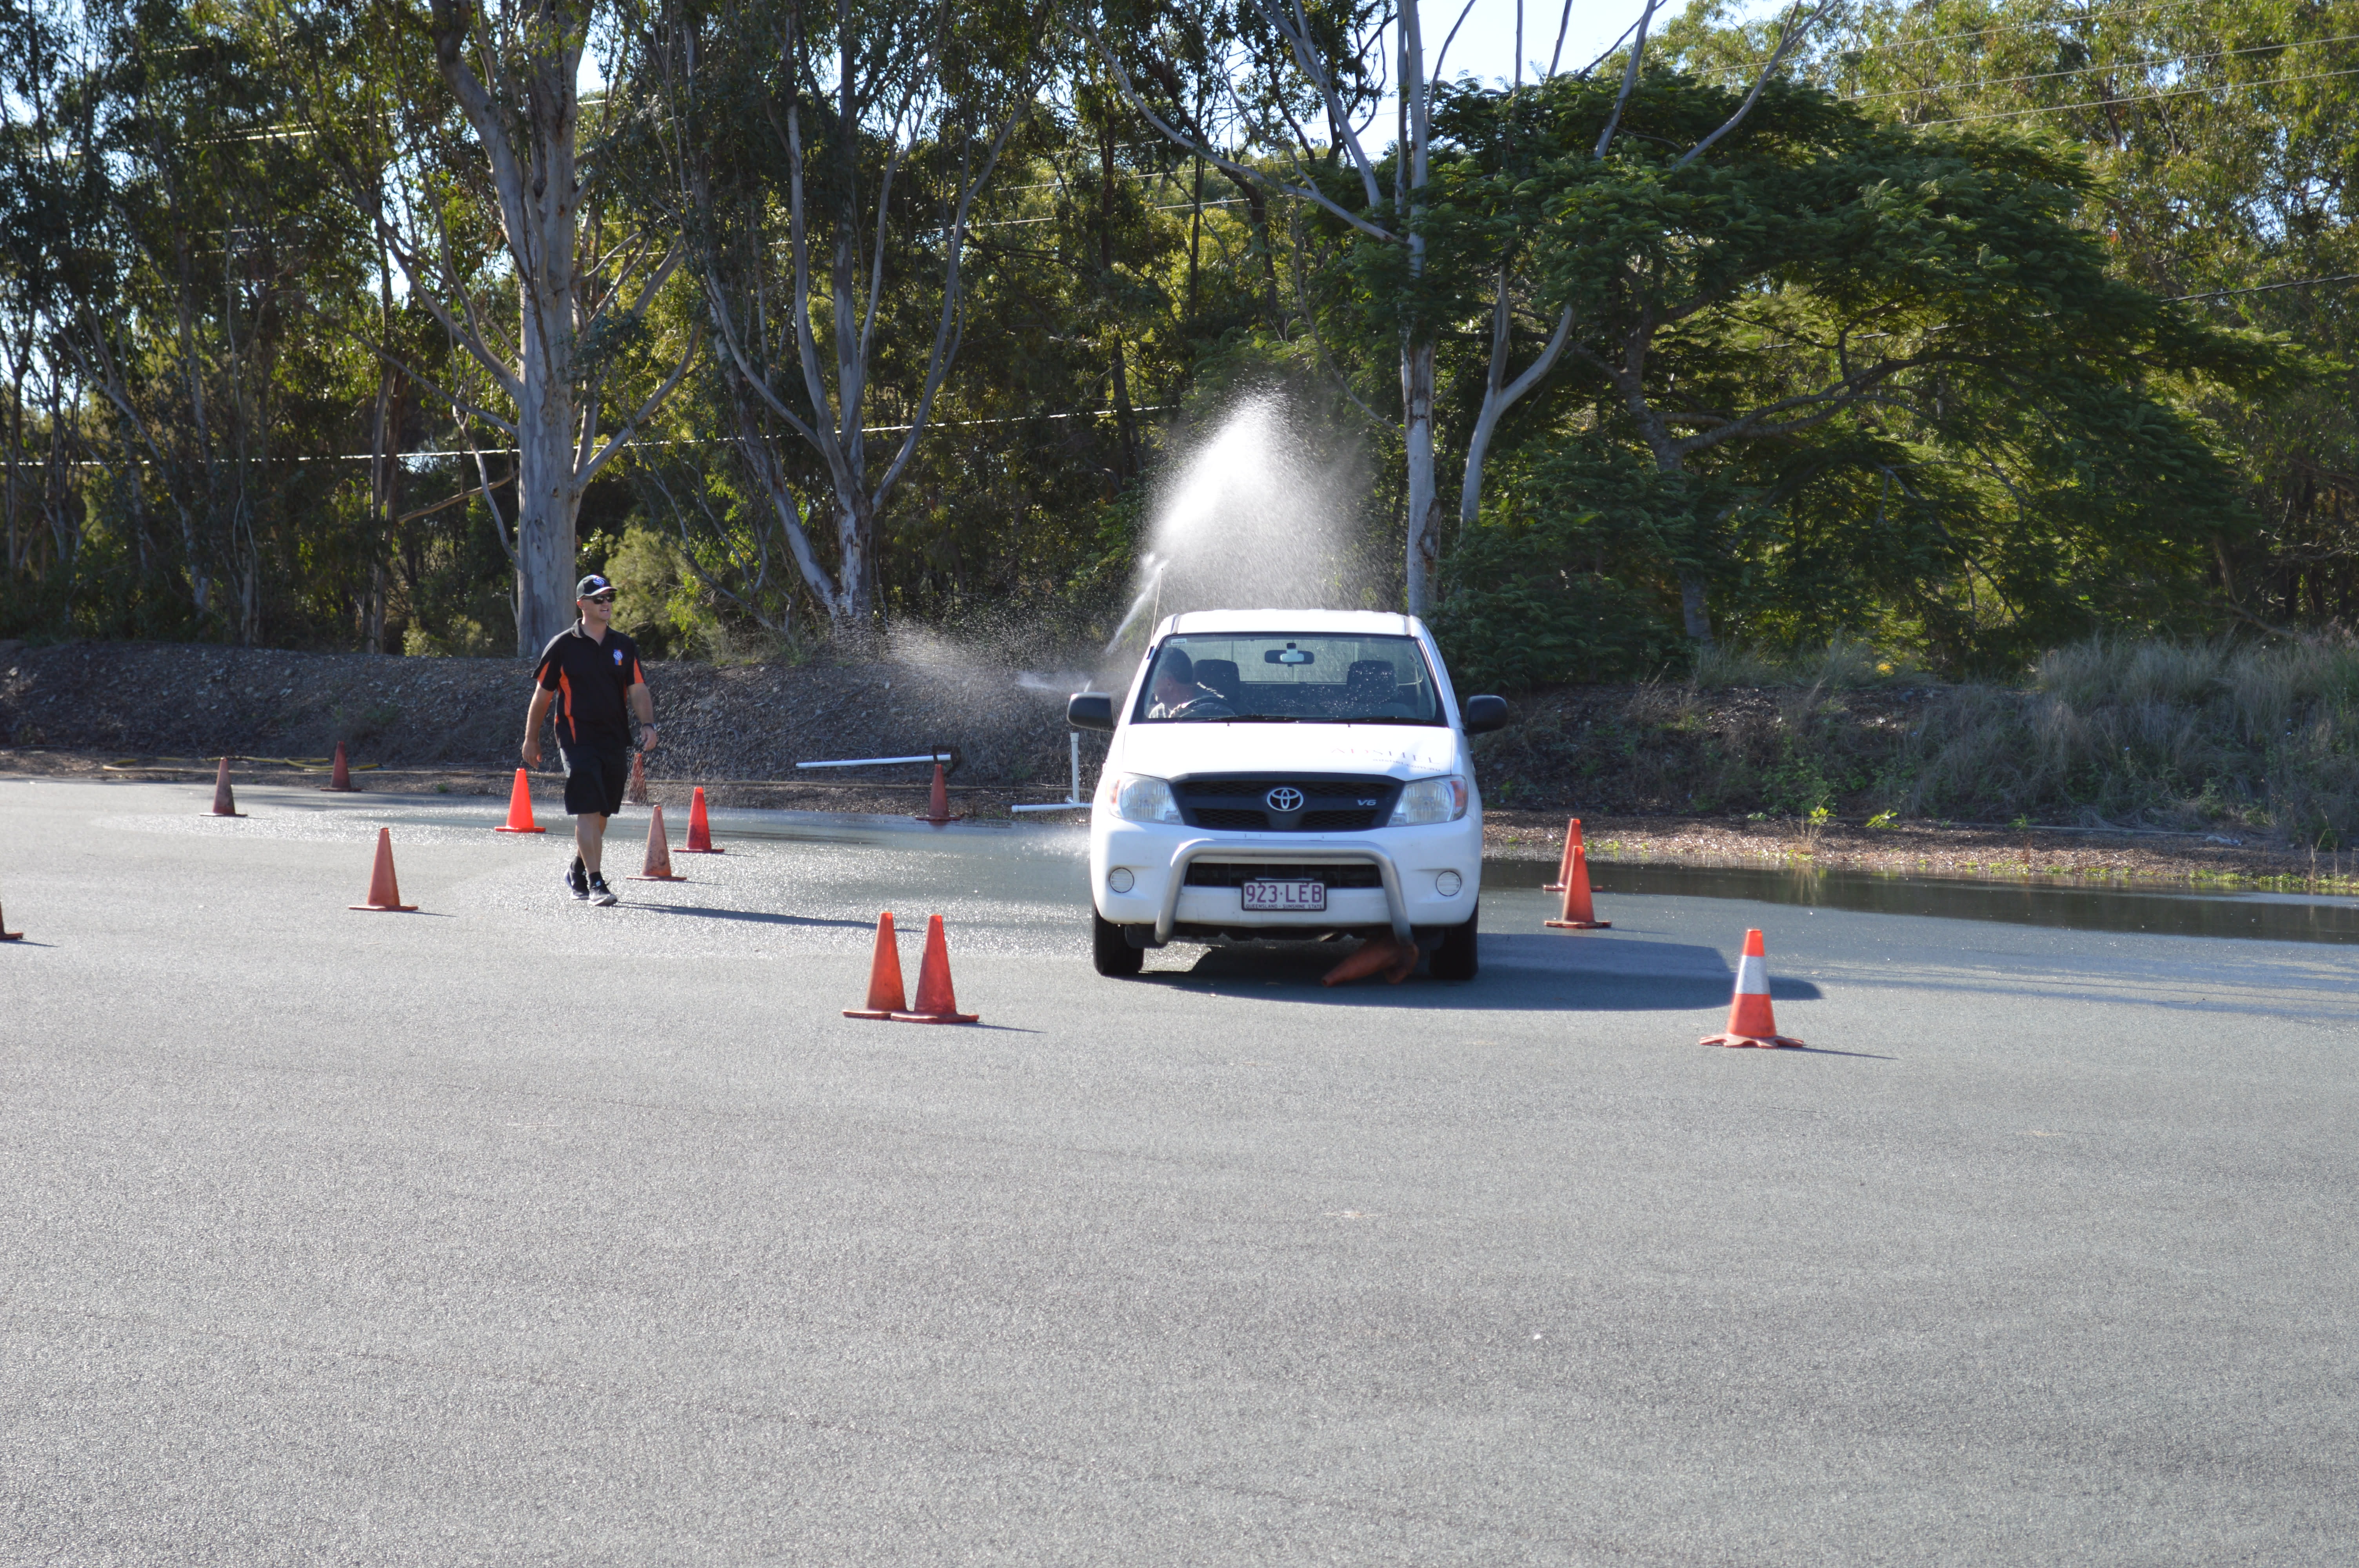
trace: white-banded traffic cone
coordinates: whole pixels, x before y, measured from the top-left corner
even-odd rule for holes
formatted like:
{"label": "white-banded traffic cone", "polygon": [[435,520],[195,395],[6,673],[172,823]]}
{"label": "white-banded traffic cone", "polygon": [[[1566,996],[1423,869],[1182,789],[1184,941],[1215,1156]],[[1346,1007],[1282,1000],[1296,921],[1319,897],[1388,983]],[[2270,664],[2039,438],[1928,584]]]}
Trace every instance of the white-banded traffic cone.
{"label": "white-banded traffic cone", "polygon": [[1805,1044],[1799,1039],[1783,1036],[1777,1032],[1767,968],[1763,933],[1758,929],[1747,930],[1735,979],[1734,992],[1726,1029],[1722,1034],[1705,1037],[1699,1044],[1735,1047],[1800,1047]]}

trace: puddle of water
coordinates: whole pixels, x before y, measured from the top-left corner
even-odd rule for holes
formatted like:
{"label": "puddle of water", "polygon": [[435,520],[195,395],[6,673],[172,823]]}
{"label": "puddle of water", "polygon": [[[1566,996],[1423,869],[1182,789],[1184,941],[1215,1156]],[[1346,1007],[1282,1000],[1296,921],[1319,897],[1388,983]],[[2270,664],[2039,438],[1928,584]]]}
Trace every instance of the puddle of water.
{"label": "puddle of water", "polygon": [[[1593,886],[1598,893],[1722,898],[1883,914],[1984,920],[2077,930],[2359,945],[2359,900],[2279,893],[2196,893],[1916,878],[1787,867],[1698,867],[1636,862],[1591,861]],[[1076,865],[1086,855],[1086,833],[1070,824],[981,822],[938,829],[904,818],[740,808],[715,814],[716,838],[866,851],[902,871],[1051,902],[1081,898]],[[378,823],[431,825],[459,838],[471,829],[487,834],[505,809],[484,798],[440,802],[388,795],[360,811],[372,833]],[[1484,860],[1484,882],[1495,890],[1538,889],[1554,875],[1553,861],[1497,858]],[[296,823],[355,814],[354,798],[300,795],[276,804]],[[635,846],[646,829],[636,810],[615,824],[614,842]],[[666,811],[675,849],[685,836],[685,815]],[[552,843],[565,833],[566,818],[543,813]]]}
{"label": "puddle of water", "polygon": [[[2267,893],[2203,894],[1913,878],[1798,868],[1714,868],[1592,860],[1592,887],[1601,897],[1614,894],[1714,897],[1882,914],[1984,920],[2077,930],[2359,945],[2359,900]],[[1484,874],[1486,887],[1537,889],[1553,878],[1553,862],[1486,859]]]}

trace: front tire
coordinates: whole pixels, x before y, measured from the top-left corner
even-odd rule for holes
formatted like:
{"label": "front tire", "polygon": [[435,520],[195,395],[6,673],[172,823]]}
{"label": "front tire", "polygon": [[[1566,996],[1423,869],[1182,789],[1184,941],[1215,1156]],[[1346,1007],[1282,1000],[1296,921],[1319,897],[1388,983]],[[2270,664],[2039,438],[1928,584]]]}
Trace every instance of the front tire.
{"label": "front tire", "polygon": [[1474,913],[1463,925],[1446,929],[1430,958],[1430,972],[1434,979],[1448,981],[1469,981],[1476,977],[1479,966],[1477,945],[1479,918],[1479,903]]}
{"label": "front tire", "polygon": [[1134,978],[1142,972],[1144,950],[1130,944],[1122,926],[1104,919],[1093,907],[1093,954],[1095,969],[1102,976],[1112,978]]}

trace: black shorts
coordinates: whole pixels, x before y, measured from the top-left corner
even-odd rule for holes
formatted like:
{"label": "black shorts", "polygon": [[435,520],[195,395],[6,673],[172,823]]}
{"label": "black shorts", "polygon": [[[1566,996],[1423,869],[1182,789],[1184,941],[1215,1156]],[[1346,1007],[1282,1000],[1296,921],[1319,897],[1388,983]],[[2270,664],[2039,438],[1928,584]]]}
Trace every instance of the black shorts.
{"label": "black shorts", "polygon": [[630,773],[629,747],[625,742],[606,743],[584,741],[569,746],[560,741],[559,751],[566,772],[565,809],[570,816],[617,814],[625,801]]}

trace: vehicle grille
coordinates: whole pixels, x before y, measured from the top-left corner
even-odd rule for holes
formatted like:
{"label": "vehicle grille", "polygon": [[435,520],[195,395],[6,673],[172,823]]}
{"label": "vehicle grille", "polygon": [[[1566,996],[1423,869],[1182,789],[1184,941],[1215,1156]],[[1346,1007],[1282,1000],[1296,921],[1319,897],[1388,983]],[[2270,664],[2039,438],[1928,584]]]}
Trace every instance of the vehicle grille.
{"label": "vehicle grille", "polygon": [[[1202,827],[1269,831],[1357,831],[1374,827],[1384,820],[1398,790],[1398,783],[1386,777],[1329,775],[1201,777],[1174,781],[1180,803],[1190,824]],[[1304,809],[1289,823],[1268,811],[1265,802],[1269,792],[1289,786],[1304,795]]]}
{"label": "vehicle grille", "polygon": [[1379,867],[1370,862],[1295,864],[1199,860],[1188,866],[1184,886],[1237,888],[1249,880],[1310,880],[1322,882],[1331,889],[1375,889],[1383,886]]}

